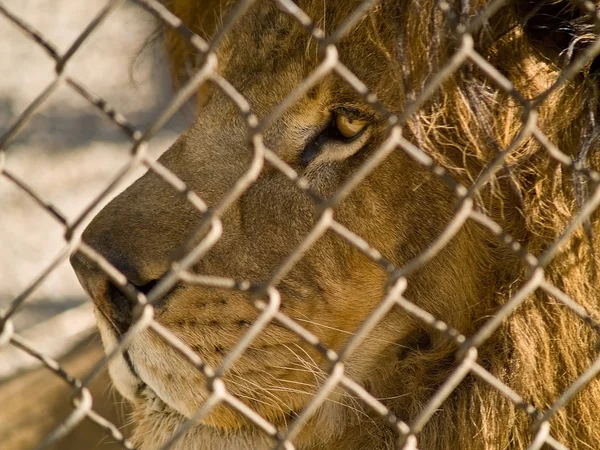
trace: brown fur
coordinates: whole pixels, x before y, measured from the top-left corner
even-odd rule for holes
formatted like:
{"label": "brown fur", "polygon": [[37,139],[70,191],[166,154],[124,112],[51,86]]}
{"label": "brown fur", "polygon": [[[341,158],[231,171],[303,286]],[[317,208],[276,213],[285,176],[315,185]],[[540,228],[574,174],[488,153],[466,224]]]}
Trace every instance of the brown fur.
{"label": "brown fur", "polygon": [[[487,2],[475,0],[451,7],[450,18],[443,16],[433,0],[389,0],[374,8],[338,46],[342,61],[375,92],[389,111],[397,113],[448,60],[454,49],[452,22],[473,16]],[[479,349],[479,363],[542,412],[597,358],[594,330],[550,296],[537,289]],[[405,124],[404,135],[446,167],[456,179],[469,187],[499,150],[506,148],[522,127],[522,109],[472,64],[466,64]],[[411,260],[438,236],[454,214],[455,196],[436,178],[400,150],[392,154],[335,209],[335,218],[369,242],[398,267]],[[522,286],[527,276],[520,260],[485,229],[470,220],[433,260],[409,277],[406,297],[469,337]],[[282,311],[319,336],[324,344],[338,351],[383,297],[386,273],[333,233],[327,232],[278,285],[282,298]],[[279,172],[267,165],[257,182],[223,215],[224,235],[194,270],[199,273],[255,281],[264,280],[305,236],[314,222],[315,205]],[[594,36],[575,1],[546,1],[536,10],[534,2],[514,0],[498,11],[474,38],[478,51],[514,84],[524,98],[535,98],[551,86],[570,57],[575,57]],[[162,276],[170,265],[170,255],[192,231],[200,216],[168,183],[149,172],[103,210],[82,237],[139,286]],[[506,158],[507,165],[479,193],[476,204],[533,255],[540,255],[561,233],[580,208],[578,202],[593,186],[575,186],[582,178],[554,160],[534,138],[528,138]],[[410,424],[455,366],[456,346],[397,309],[388,314],[347,362],[347,373],[388,406],[398,417]],[[319,61],[316,45],[293,19],[261,0],[238,23],[218,49],[219,70],[249,101],[254,112],[261,118],[314,68]],[[111,370],[117,386],[135,404],[136,441],[144,450],[157,448],[207,397],[204,379],[153,333],[147,331],[127,350],[135,376],[122,363]],[[282,429],[322,382],[323,361],[312,347],[282,328],[271,324],[224,377],[229,390]],[[245,124],[221,91],[204,89],[197,123],[159,160],[213,206],[249,166]],[[264,134],[265,143],[285,161],[307,177],[314,189],[326,198],[385,140],[385,121],[373,113],[367,142],[354,155],[340,161],[328,160],[333,151],[323,148],[318,160],[303,168],[298,159],[309,139],[327,120],[333,107],[351,105],[368,112],[370,108],[342,81],[331,74],[279,118]],[[468,376],[417,436],[422,450],[526,449],[530,442],[532,419],[485,382]],[[216,367],[257,315],[244,295],[195,286],[179,286],[157,310],[155,319],[170,329],[211,365]],[[581,74],[552,93],[539,109],[538,126],[553,143],[576,160],[587,147],[586,167],[600,169],[598,130],[595,120],[599,98],[594,64],[589,64]],[[336,391],[312,418],[295,441],[298,449],[392,449],[394,438],[382,419],[350,395]],[[586,225],[575,232],[545,270],[545,277],[597,318],[600,312],[596,267],[600,228],[597,211]],[[271,442],[235,411],[219,406],[179,442],[177,449],[269,448]],[[551,434],[574,450],[600,448],[600,381],[594,380],[551,420]],[[106,279],[81,261],[75,263],[80,279],[95,299],[105,345],[114,341],[115,300],[106,295]],[[211,12],[226,8],[217,1],[169,0],[167,4],[194,32],[209,34],[215,30]],[[339,25],[358,1],[301,0],[297,3],[329,34]],[[185,81],[183,68],[197,61],[192,49],[168,32],[166,41],[176,81]]]}

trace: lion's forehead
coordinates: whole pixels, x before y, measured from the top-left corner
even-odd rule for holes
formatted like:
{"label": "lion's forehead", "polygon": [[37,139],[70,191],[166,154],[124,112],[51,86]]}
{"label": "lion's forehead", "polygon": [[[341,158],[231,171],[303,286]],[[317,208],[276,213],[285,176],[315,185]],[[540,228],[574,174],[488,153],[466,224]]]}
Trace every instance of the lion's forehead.
{"label": "lion's forehead", "polygon": [[[334,2],[315,1],[309,0],[298,4],[313,24],[308,26],[276,7],[273,2],[260,1],[239,21],[222,46],[219,53],[219,67],[224,76],[247,98],[257,111],[266,110],[279,102],[314,71],[326,58],[326,51],[314,37],[313,25],[328,35],[335,32],[349,17],[354,9],[354,1]],[[385,72],[397,70],[392,61],[391,55],[394,43],[391,35],[380,31],[385,18],[378,7],[370,12],[370,20],[362,20],[336,43],[334,56],[353,71],[361,81],[373,90],[377,91],[382,80],[387,79],[384,85],[387,92],[394,77],[384,76]],[[334,92],[336,99],[360,99],[355,89],[339,77],[332,75],[323,78],[310,93],[313,97],[328,97]]]}

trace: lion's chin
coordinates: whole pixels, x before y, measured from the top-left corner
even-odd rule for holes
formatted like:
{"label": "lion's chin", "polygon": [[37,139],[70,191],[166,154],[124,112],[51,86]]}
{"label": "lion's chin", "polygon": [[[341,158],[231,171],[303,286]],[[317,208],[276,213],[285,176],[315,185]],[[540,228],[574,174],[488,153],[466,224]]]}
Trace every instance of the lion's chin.
{"label": "lion's chin", "polygon": [[[134,444],[141,450],[161,450],[167,442],[172,450],[197,450],[200,442],[203,450],[267,450],[273,448],[274,441],[264,433],[255,429],[242,427],[238,429],[222,426],[218,426],[205,420],[188,427],[189,423],[187,419],[171,409],[166,404],[158,402],[149,402],[135,409],[134,415],[137,425],[132,438]],[[210,413],[205,419],[215,418],[215,414]],[[170,437],[179,434],[174,441],[169,441]],[[177,431],[183,431],[180,435]]]}
{"label": "lion's chin", "polygon": [[[140,378],[139,374],[137,374],[131,362],[127,360],[125,354],[119,353],[108,361],[108,370],[113,383],[116,388],[121,395],[135,405],[143,405],[143,408],[152,411],[175,415],[186,416],[181,411],[164,401],[150,385]],[[99,329],[106,355],[111,353],[118,343],[118,335],[102,314],[96,312],[97,325]]]}
{"label": "lion's chin", "polygon": [[[212,429],[226,435],[230,433],[236,434],[245,432],[252,433],[256,432],[256,425],[244,415],[232,407],[228,406],[223,402],[216,405],[207,411],[203,411],[202,404],[192,402],[181,405],[166,401],[156,392],[160,389],[153,389],[151,385],[144,383],[142,388],[138,390],[135,403],[150,414],[159,413],[163,417],[169,416],[183,423],[189,420],[193,421],[195,427]],[[293,413],[284,418],[279,411],[262,409],[253,407],[252,409],[261,417],[281,429],[285,428],[287,423],[297,414]]]}
{"label": "lion's chin", "polygon": [[[128,363],[123,354],[119,353],[109,360],[108,365],[108,370],[111,378],[116,388],[123,397],[132,402],[136,401],[138,394],[144,383],[134,372],[130,363]],[[118,338],[116,333],[102,314],[95,309],[95,315],[105,351],[107,355],[111,353],[118,343]]]}

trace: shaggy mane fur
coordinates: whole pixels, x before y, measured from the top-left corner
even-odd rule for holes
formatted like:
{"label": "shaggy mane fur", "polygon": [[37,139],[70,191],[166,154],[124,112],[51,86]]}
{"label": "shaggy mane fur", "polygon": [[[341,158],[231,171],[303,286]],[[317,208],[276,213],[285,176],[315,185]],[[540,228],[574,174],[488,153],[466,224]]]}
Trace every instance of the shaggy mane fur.
{"label": "shaggy mane fur", "polygon": [[[504,166],[478,196],[478,208],[488,214],[530,254],[538,256],[558,238],[598,186],[586,174],[589,169],[600,170],[599,105],[597,63],[591,60],[574,79],[553,90],[537,110],[537,128],[570,159],[571,165],[560,164],[538,140],[529,134],[506,158]],[[489,371],[539,411],[547,410],[597,358],[597,332],[554,298],[538,288],[481,347],[479,359]],[[525,111],[519,103],[498,87],[474,65],[467,62],[407,124],[407,137],[451,171],[456,180],[469,187],[498,153],[507,148],[523,128]],[[533,102],[551,88],[563,71],[596,38],[591,15],[579,5],[583,2],[560,0],[549,1],[513,0],[505,3],[473,37],[478,52],[513,84],[522,97]],[[368,15],[377,33],[396,36],[397,48],[389,54],[395,77],[404,85],[405,101],[418,94],[435,73],[446,64],[456,47],[455,27],[471,18],[488,3],[482,0],[452,1],[445,15],[434,0],[384,1]],[[456,390],[419,435],[419,447],[425,450],[471,449],[525,449],[530,444],[532,419],[495,389],[480,380],[471,377]],[[600,247],[600,219],[598,210],[572,234],[545,270],[545,278],[579,304],[597,321],[600,317],[600,291],[597,280],[598,254]],[[597,378],[567,403],[551,421],[551,434],[571,449],[600,449],[600,382]],[[415,416],[449,373],[438,368],[452,365],[456,346],[439,340],[434,351],[409,353],[404,361],[411,397],[396,400],[408,418]],[[216,0],[165,0],[166,5],[195,32],[205,36],[213,34],[228,2]],[[523,265],[506,271],[503,287],[493,292],[477,306],[482,311],[481,320],[473,324],[467,318],[452,325],[471,336],[527,280],[529,269]],[[166,45],[176,85],[186,81],[185,67],[195,63],[194,51],[173,32],[166,32]],[[498,260],[514,261],[514,257],[492,236],[487,245]]]}

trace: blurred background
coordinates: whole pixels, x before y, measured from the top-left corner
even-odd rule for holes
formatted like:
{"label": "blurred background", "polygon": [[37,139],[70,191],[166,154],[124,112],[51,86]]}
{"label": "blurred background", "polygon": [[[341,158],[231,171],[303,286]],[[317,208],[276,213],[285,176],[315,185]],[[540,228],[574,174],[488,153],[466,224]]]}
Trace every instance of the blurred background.
{"label": "blurred background", "polygon": [[[126,135],[69,86],[64,84],[55,91],[6,151],[6,167],[72,220],[102,191],[128,159],[131,145]],[[68,64],[68,74],[109,103],[139,129],[145,129],[159,114],[172,96],[168,76],[157,45],[144,45],[157,26],[152,17],[134,4],[125,2],[97,28]],[[6,178],[0,176],[0,308],[6,309],[10,302],[28,287],[56,256],[65,243],[63,226]],[[6,132],[27,107],[55,77],[54,62],[39,45],[26,36],[11,22],[0,14],[0,135]],[[93,326],[91,304],[86,298],[68,262],[63,262],[26,302],[13,321],[17,331],[26,336],[32,334],[35,328],[53,319],[52,335],[46,335],[41,344],[49,350],[64,343],[65,337]],[[0,0],[8,10],[39,31],[63,53],[107,2],[103,0]],[[157,156],[167,148],[184,128],[185,117],[178,115],[165,126],[151,142],[150,152]],[[0,377],[5,377],[18,369],[14,357],[8,365],[4,357],[0,369]],[[55,319],[67,310],[78,320],[72,322]]]}
{"label": "blurred background", "polygon": [[[112,123],[92,105],[64,83],[54,91],[12,144],[5,149],[5,166],[71,220],[77,217],[107,185],[129,158],[131,143],[121,129]],[[146,44],[158,25],[153,17],[131,2],[124,2],[94,31],[68,63],[68,74],[111,105],[138,129],[145,130],[157,117],[173,95],[159,44]],[[65,245],[64,230],[59,222],[7,179],[0,175],[0,309],[5,310],[51,263]],[[33,348],[57,359],[95,333],[95,327],[91,303],[86,297],[67,261],[63,261],[33,293],[12,318],[17,333],[32,342]],[[28,106],[55,78],[55,63],[40,46],[0,13],[0,137],[9,129]],[[0,0],[1,6],[38,31],[63,54],[109,0]],[[39,365],[35,359],[9,344],[0,347],[0,404],[24,400],[3,398],[3,388]],[[191,120],[192,113],[177,114],[150,142],[150,152],[155,157],[166,150]],[[98,359],[102,352],[93,355]]]}

